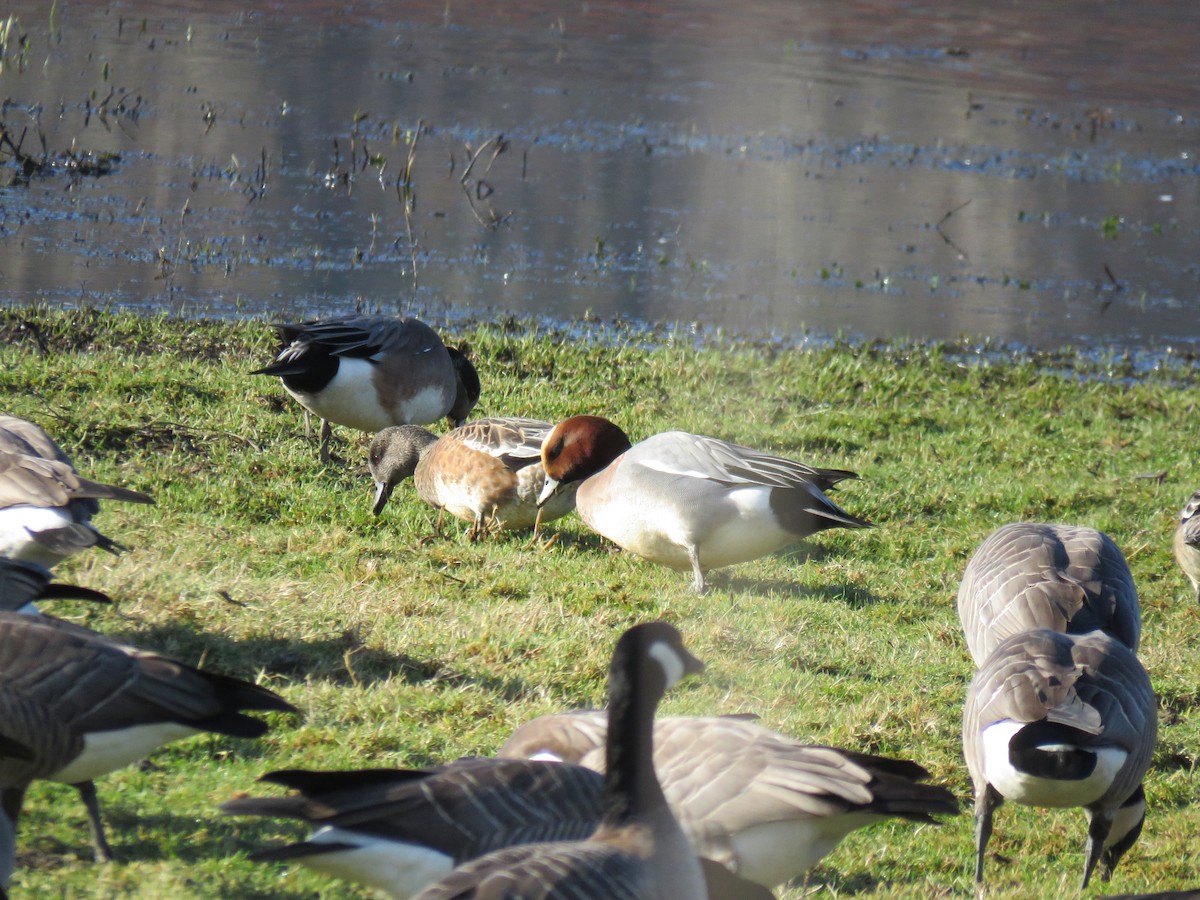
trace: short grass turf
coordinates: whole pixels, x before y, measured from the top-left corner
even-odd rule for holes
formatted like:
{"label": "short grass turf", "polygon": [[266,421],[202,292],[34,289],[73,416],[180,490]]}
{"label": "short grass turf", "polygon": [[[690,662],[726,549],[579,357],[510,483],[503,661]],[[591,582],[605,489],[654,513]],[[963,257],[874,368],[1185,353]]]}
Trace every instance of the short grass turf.
{"label": "short grass turf", "polygon": [[[58,578],[107,591],[118,601],[112,609],[62,603],[54,611],[106,633],[270,686],[303,710],[303,717],[271,716],[271,733],[257,742],[205,735],[169,746],[98,785],[118,862],[92,864],[82,806],[68,787],[38,783],[26,798],[14,895],[277,898],[360,896],[354,888],[297,867],[249,862],[253,849],[305,834],[289,823],[222,817],[216,806],[239,793],[277,791],[254,782],[267,769],[424,765],[493,751],[516,725],[545,712],[603,704],[607,658],[618,632],[636,622],[663,617],[676,623],[709,672],[671,692],[662,707],[669,714],[757,713],[763,723],[799,739],[919,760],[963,800],[966,813],[936,828],[892,821],[856,833],[782,896],[940,897],[973,894],[970,784],[960,751],[960,709],[972,669],[954,611],[954,594],[969,552],[996,526],[1019,519],[1087,524],[1110,533],[1126,553],[1141,595],[1145,628],[1141,653],[1159,698],[1160,738],[1146,786],[1150,807],[1146,830],[1107,886],[1095,883],[1090,895],[1196,886],[1198,718],[1196,714],[1200,606],[1170,556],[1177,511],[1200,480],[1196,379],[1186,362],[1138,373],[1121,357],[1096,361],[1065,352],[1034,357],[973,353],[971,347],[840,343],[803,350],[728,340],[711,346],[595,326],[567,336],[524,321],[468,323],[446,328],[448,340],[468,343],[485,385],[478,414],[558,418],[584,412],[607,415],[637,438],[674,428],[712,434],[815,464],[860,472],[836,494],[846,508],[877,523],[870,531],[828,531],[785,552],[715,573],[708,596],[693,595],[688,576],[613,550],[570,516],[547,527],[554,544],[530,547],[525,533],[471,543],[457,521],[436,532],[436,516],[404,485],[379,519],[372,515],[364,436],[336,428],[338,461],[322,465],[299,408],[274,378],[248,376],[278,349],[265,323],[200,321],[95,310],[0,309],[0,381],[5,411],[41,422],[88,475],[153,493],[156,507],[107,503],[96,524],[132,549],[118,558],[94,551],[59,566]],[[999,810],[986,864],[989,897],[1072,896],[1081,874],[1086,827],[1083,813],[1006,807]]]}

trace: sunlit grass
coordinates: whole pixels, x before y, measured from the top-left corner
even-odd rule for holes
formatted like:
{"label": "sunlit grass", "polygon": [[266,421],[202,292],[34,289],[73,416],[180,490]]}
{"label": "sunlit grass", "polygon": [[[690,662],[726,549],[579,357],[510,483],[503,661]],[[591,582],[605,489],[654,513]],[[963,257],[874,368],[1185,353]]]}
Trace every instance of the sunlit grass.
{"label": "sunlit grass", "polygon": [[[1141,592],[1145,623],[1142,654],[1161,698],[1161,739],[1147,789],[1152,807],[1145,834],[1117,871],[1113,891],[1159,890],[1191,885],[1200,818],[1195,812],[1200,611],[1169,555],[1174,515],[1196,485],[1193,458],[1200,430],[1190,372],[1111,378],[1098,365],[1084,378],[1051,374],[1035,361],[971,364],[939,348],[838,346],[804,352],[736,345],[704,350],[672,340],[650,350],[616,332],[609,344],[566,339],[519,323],[470,325],[449,336],[470,343],[485,385],[481,413],[556,418],[583,411],[609,415],[636,438],[673,427],[717,435],[822,465],[855,469],[863,480],[845,484],[837,499],[877,529],[827,533],[793,550],[714,574],[709,596],[695,597],[686,576],[610,550],[572,515],[550,526],[560,539],[549,549],[528,549],[526,534],[470,544],[453,521],[434,537],[435,515],[403,487],[379,520],[371,516],[364,437],[336,428],[343,464],[321,465],[298,408],[274,380],[245,374],[271,357],[274,339],[263,324],[197,322],[86,311],[0,310],[0,378],[6,411],[42,422],[85,472],[155,494],[155,508],[107,504],[97,525],[135,550],[119,558],[94,553],[60,566],[60,578],[109,591],[120,602],[110,611],[67,606],[64,613],[91,626],[275,688],[305,711],[303,722],[275,716],[271,735],[257,743],[208,736],[175,745],[99,783],[118,864],[92,865],[82,808],[69,788],[38,784],[29,795],[19,837],[18,896],[355,897],[354,889],[297,868],[249,863],[249,850],[302,831],[283,824],[222,818],[214,808],[271,768],[418,765],[494,750],[514,725],[543,712],[602,703],[607,656],[620,629],[659,616],[676,622],[710,671],[666,698],[669,713],[757,712],[765,724],[801,738],[919,760],[969,804],[970,788],[959,745],[962,696],[971,671],[952,601],[967,554],[997,525],[1019,519],[1075,522],[1105,529],[1125,550]],[[972,843],[970,814],[937,828],[888,823],[854,835],[810,875],[808,891],[818,895],[969,896]],[[998,814],[987,866],[989,897],[1071,896],[1082,870],[1085,816],[1004,806]]]}

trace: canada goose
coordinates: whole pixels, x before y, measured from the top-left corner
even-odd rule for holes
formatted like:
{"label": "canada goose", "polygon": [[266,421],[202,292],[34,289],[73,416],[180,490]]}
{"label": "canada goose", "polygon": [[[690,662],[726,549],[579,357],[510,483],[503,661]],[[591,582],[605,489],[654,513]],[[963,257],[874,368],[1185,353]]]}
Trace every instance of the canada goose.
{"label": "canada goose", "polygon": [[[669,805],[697,855],[719,862],[736,875],[769,888],[781,885],[812,867],[852,831],[894,815],[919,822],[933,822],[932,815],[957,815],[958,803],[946,788],[918,783],[930,776],[919,764],[824,746],[803,744],[739,717],[685,718],[657,719],[654,731],[654,765]],[[602,710],[543,716],[519,727],[501,748],[498,756],[561,760],[604,771],[603,745],[607,718]]]}
{"label": "canada goose", "polygon": [[26,789],[34,779],[48,779],[76,786],[87,808],[97,861],[111,859],[111,850],[106,841],[93,779],[142,758],[159,745],[204,731],[240,737],[258,737],[267,731],[267,724],[241,711],[299,711],[277,694],[249,682],[193,668],[171,658],[125,645],[85,628],[56,619],[0,611],[0,805],[15,828]]}
{"label": "canada goose", "polygon": [[35,600],[80,599],[105,603],[111,602],[110,598],[102,592],[78,586],[53,582],[51,572],[43,566],[31,562],[0,557],[0,610],[30,612],[37,612]]}
{"label": "canada goose", "polygon": [[98,498],[141,503],[153,503],[152,498],[140,492],[87,479],[79,475],[61,450],[40,427],[26,420],[10,416],[0,416],[0,557],[28,560],[50,568],[72,554],[94,546],[116,553],[124,548],[98,531],[89,521],[99,510]]}
{"label": "canada goose", "polygon": [[987,537],[970,558],[958,591],[957,605],[970,653],[978,666],[1002,640],[1019,632],[1043,626],[1059,632],[1080,634],[1100,628],[1136,652],[1140,636],[1140,611],[1136,587],[1122,552],[1108,535],[1088,527],[1031,523],[1015,523],[1002,526]]}
{"label": "canada goose", "polygon": [[589,769],[538,762],[476,758],[461,760],[448,766],[417,770],[386,769],[343,772],[282,771],[269,773],[261,778],[301,792],[298,796],[234,799],[220,807],[227,814],[297,818],[317,829],[308,841],[253,853],[251,858],[260,861],[294,860],[326,874],[369,885],[396,898],[408,898],[452,871],[456,865],[500,848],[522,843],[582,839],[594,832],[601,815],[602,776]]}
{"label": "canada goose", "polygon": [[1082,886],[1086,886],[1098,862],[1102,880],[1107,880],[1121,857],[1136,840],[1145,817],[1145,798],[1141,787],[1154,747],[1157,726],[1154,694],[1148,676],[1132,651],[1123,643],[1099,630],[1083,635],[1068,635],[1042,628],[1015,634],[999,644],[970,682],[964,711],[963,750],[975,789],[976,845],[975,882],[982,882],[985,849],[991,834],[993,812],[1005,799],[1038,807],[1083,807],[1088,811],[1089,826]]}
{"label": "canada goose", "polygon": [[546,483],[538,503],[544,504],[559,491],[576,484],[576,507],[582,519],[593,530],[634,554],[674,569],[692,572],[695,591],[705,592],[707,571],[765,556],[826,528],[869,528],[870,523],[843,510],[823,492],[856,473],[844,470],[815,468],[715,438],[675,431],[658,434],[632,445],[623,430],[609,420],[595,416],[575,416],[560,422],[543,442],[542,452]]}
{"label": "canada goose", "polygon": [[449,351],[433,329],[412,317],[355,315],[297,324],[277,324],[273,326],[286,345],[273,363],[250,373],[279,376],[286,390],[307,410],[322,419],[320,454],[323,461],[329,459],[330,422],[373,433],[396,424],[428,424],[452,413],[455,426],[464,421],[480,395],[478,374],[469,359],[461,351]]}
{"label": "canada goose", "polygon": [[[255,852],[250,858],[259,861],[294,861],[320,872],[375,888],[398,900],[409,898],[463,862],[504,846],[555,840],[581,840],[592,834],[600,823],[603,775],[587,767],[518,759],[467,758],[443,767],[415,770],[386,769],[333,772],[290,770],[268,773],[259,780],[281,784],[300,793],[280,798],[239,798],[221,805],[226,814],[294,818],[304,821],[316,830],[309,840]],[[710,900],[768,900],[774,895],[731,874],[722,866],[702,860]]]}
{"label": "canada goose", "polygon": [[1195,515],[1200,508],[1200,491],[1196,491],[1191,496],[1181,511],[1178,526],[1175,531],[1173,546],[1175,558],[1189,581],[1200,603],[1200,516]]}
{"label": "canada goose", "polygon": [[552,427],[551,423],[527,418],[506,417],[477,419],[453,430],[441,438],[419,425],[394,426],[381,431],[372,439],[367,462],[377,490],[374,511],[378,516],[395,486],[411,476],[419,496],[430,505],[472,523],[471,534],[478,537],[490,528],[505,529],[528,528],[563,516],[574,508],[574,490],[563,491],[539,510],[537,500],[546,480],[541,459],[542,442]]}
{"label": "canada goose", "polygon": [[617,898],[654,898],[660,900],[705,900],[707,895],[700,865],[670,811],[653,771],[653,724],[655,708],[666,690],[688,674],[702,670],[702,664],[685,649],[677,629],[665,622],[638,624],[621,635],[613,654],[609,676],[610,725],[606,744],[607,766],[602,795],[602,822],[593,834],[584,841],[529,844],[496,851],[467,863],[418,895],[423,900],[446,900],[459,897],[518,896],[532,900],[557,896],[602,900]]}

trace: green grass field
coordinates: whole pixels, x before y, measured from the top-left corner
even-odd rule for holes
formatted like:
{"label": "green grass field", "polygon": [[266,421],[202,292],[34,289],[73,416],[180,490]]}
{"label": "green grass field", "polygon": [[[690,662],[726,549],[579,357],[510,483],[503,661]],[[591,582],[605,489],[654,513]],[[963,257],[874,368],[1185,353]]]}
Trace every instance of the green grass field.
{"label": "green grass field", "polygon": [[[134,550],[118,558],[95,551],[59,566],[58,578],[107,591],[119,602],[110,610],[61,603],[51,611],[132,642],[268,685],[304,710],[303,720],[278,716],[268,737],[255,743],[208,735],[176,744],[98,784],[118,863],[93,865],[82,806],[70,788],[41,783],[29,792],[21,825],[13,896],[359,897],[352,887],[300,869],[248,862],[254,847],[305,833],[287,824],[224,818],[215,807],[238,792],[273,791],[254,780],[268,769],[422,765],[493,751],[514,726],[541,713],[602,703],[608,654],[619,631],[638,621],[665,617],[677,624],[709,672],[671,692],[662,709],[670,714],[757,713],[766,725],[805,740],[918,759],[963,800],[967,813],[937,828],[888,823],[858,832],[783,896],[965,897],[973,892],[970,784],[961,755],[959,716],[971,666],[954,611],[955,589],[969,553],[995,526],[1015,520],[1070,522],[1102,528],[1124,549],[1140,591],[1144,622],[1142,654],[1160,700],[1160,739],[1146,787],[1151,807],[1145,832],[1107,887],[1096,883],[1089,894],[1196,886],[1199,719],[1200,608],[1170,554],[1176,512],[1200,481],[1196,378],[1186,364],[1136,376],[1122,359],[1093,363],[1065,354],[998,362],[937,347],[843,345],[801,352],[737,343],[702,350],[667,336],[657,346],[611,329],[605,341],[567,339],[523,322],[480,323],[447,335],[470,344],[485,387],[478,414],[560,418],[580,411],[607,415],[636,439],[670,428],[713,434],[816,464],[858,471],[836,496],[847,509],[878,524],[871,531],[828,531],[790,551],[720,571],[704,598],[692,594],[687,576],[614,551],[570,516],[548,526],[557,543],[532,549],[522,533],[471,543],[457,521],[435,534],[436,516],[404,485],[378,520],[372,516],[365,436],[335,428],[340,463],[321,464],[298,407],[275,379],[245,374],[273,357],[274,337],[262,323],[199,322],[122,313],[0,309],[0,375],[5,411],[41,422],[86,474],[153,493],[154,508],[107,503],[96,524]],[[1081,811],[1038,811],[1005,805],[998,814],[987,863],[989,897],[1073,896],[1082,870],[1086,820]]]}

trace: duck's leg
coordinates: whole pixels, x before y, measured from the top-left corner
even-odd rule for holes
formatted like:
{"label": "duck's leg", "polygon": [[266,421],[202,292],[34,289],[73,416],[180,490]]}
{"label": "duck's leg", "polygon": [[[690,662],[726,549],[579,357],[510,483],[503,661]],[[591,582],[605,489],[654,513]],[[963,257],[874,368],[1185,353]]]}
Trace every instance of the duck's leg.
{"label": "duck's leg", "polygon": [[493,508],[491,512],[487,517],[485,527],[485,534],[494,538],[498,538],[503,529],[503,521],[499,518],[497,509]]}
{"label": "duck's leg", "polygon": [[538,507],[533,527],[531,536],[524,549],[529,550],[536,546],[538,542],[540,527],[543,511],[542,507]]}
{"label": "duck's leg", "polygon": [[692,566],[693,574],[693,586],[696,592],[701,595],[705,594],[707,589],[705,578],[705,573],[701,565],[699,557],[699,548],[694,544],[688,547],[688,555]]}
{"label": "duck's leg", "polygon": [[330,421],[322,419],[322,426],[320,432],[320,440],[319,449],[320,461],[327,464],[331,458],[329,448],[332,432]]}
{"label": "duck's leg", "polygon": [[444,509],[438,506],[438,514],[434,526],[433,532],[418,539],[418,543],[423,546],[428,544],[436,539],[441,540],[444,536],[443,531]]}

